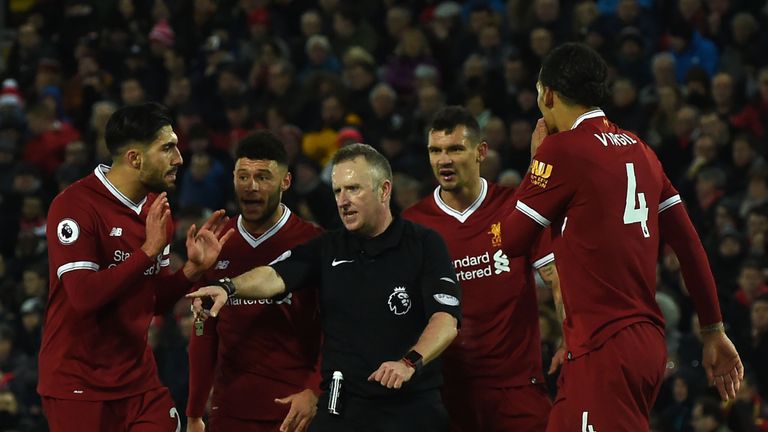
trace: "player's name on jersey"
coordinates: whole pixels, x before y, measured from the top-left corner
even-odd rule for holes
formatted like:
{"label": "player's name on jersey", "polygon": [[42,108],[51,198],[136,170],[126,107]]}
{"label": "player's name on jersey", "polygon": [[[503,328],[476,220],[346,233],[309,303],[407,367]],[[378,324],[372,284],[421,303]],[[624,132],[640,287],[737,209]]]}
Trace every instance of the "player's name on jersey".
{"label": "player's name on jersey", "polygon": [[617,134],[608,132],[604,132],[600,134],[593,134],[604,146],[608,146],[609,143],[615,146],[625,146],[635,144],[637,143],[637,140],[626,134],[622,133]]}
{"label": "player's name on jersey", "polygon": [[453,263],[457,277],[461,281],[465,281],[499,274],[503,272],[509,272],[510,270],[508,257],[501,250],[497,250],[493,255],[493,263],[489,251],[482,254],[474,256],[467,255],[463,258],[454,260]]}
{"label": "player's name on jersey", "polygon": [[250,299],[244,299],[233,297],[228,300],[227,304],[231,306],[252,305],[268,305],[275,304],[279,305],[283,304],[292,305],[292,293],[290,293],[285,297],[277,300],[273,299],[260,299],[256,300]]}

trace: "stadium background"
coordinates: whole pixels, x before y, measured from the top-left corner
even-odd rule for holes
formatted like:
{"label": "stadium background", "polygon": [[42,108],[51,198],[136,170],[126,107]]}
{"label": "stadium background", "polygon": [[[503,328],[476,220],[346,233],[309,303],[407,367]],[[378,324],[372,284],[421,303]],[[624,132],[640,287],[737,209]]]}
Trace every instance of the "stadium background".
{"label": "stadium background", "polygon": [[[673,253],[663,249],[658,268],[658,299],[667,321],[668,375],[652,416],[653,431],[710,430],[703,420],[691,418],[693,403],[699,400],[713,424],[727,424],[733,432],[768,430],[768,263],[768,166],[765,159],[768,136],[768,31],[768,2],[729,0],[469,1],[465,2],[342,0],[7,0],[0,7],[0,365],[0,431],[46,431],[36,392],[36,361],[48,281],[45,237],[46,209],[57,192],[109,160],[103,137],[105,121],[118,105],[156,100],[171,107],[185,163],[171,201],[178,228],[175,253],[182,253],[184,228],[215,208],[235,210],[231,194],[232,146],[251,130],[268,128],[280,136],[289,151],[294,181],[284,200],[295,212],[328,228],[340,226],[330,191],[327,163],[337,146],[363,140],[387,155],[395,172],[395,205],[402,210],[435,187],[426,158],[425,129],[431,114],[445,104],[463,104],[477,117],[492,150],[482,167],[484,178],[514,186],[528,167],[530,133],[537,117],[535,82],[541,59],[558,43],[582,40],[599,51],[610,64],[612,97],[603,107],[610,120],[639,134],[656,151],[683,198],[708,253],[715,277],[728,330],[747,366],[746,381],[735,402],[724,406],[712,401],[701,367],[697,324]],[[187,342],[192,324],[184,306],[176,314],[157,319],[149,334],[162,377],[183,412],[187,389]],[[560,335],[549,292],[538,290],[545,366],[559,343]]]}

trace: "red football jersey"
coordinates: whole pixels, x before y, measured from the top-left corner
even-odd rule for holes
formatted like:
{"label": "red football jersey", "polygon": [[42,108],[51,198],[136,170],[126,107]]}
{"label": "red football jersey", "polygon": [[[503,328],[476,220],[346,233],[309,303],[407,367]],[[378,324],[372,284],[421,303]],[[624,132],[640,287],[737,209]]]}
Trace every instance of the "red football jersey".
{"label": "red football jersey", "polygon": [[[187,413],[191,416],[202,416],[213,383],[212,410],[218,410],[218,415],[246,419],[269,420],[282,420],[288,412],[288,407],[274,402],[274,398],[281,398],[308,388],[318,391],[320,377],[317,369],[321,332],[316,289],[305,289],[281,299],[249,300],[232,298],[217,318],[206,319],[203,336],[192,336],[190,347],[190,392]],[[200,281],[201,286],[224,277],[234,277],[258,266],[267,265],[286,251],[320,234],[321,229],[291,213],[287,206],[283,206],[284,214],[274,226],[258,237],[252,236],[243,226],[241,216],[229,222],[228,229],[233,226],[237,231],[224,246],[214,267],[208,271]]]}
{"label": "red football jersey", "polygon": [[573,356],[577,356],[598,348],[613,334],[633,323],[650,322],[663,329],[663,318],[655,300],[656,268],[659,245],[659,213],[681,202],[679,195],[666,176],[654,152],[635,135],[610,123],[599,108],[580,116],[571,129],[546,137],[535,155],[531,168],[518,190],[518,202],[516,208],[542,226],[551,226],[562,292],[567,318],[564,328],[567,345]]}
{"label": "red football jersey", "polygon": [[403,217],[440,232],[448,247],[462,291],[462,327],[457,337],[443,355],[446,373],[458,373],[494,387],[507,387],[539,382],[543,379],[537,301],[532,267],[539,268],[554,261],[554,256],[546,245],[542,244],[530,256],[509,259],[502,249],[502,230],[515,228],[504,227],[503,217],[514,209],[513,189],[503,187],[482,180],[481,194],[474,203],[463,212],[456,211],[443,202],[437,187],[432,194],[403,212]]}
{"label": "red football jersey", "polygon": [[[62,399],[99,400],[119,399],[161,387],[151,349],[147,344],[147,334],[153,316],[171,306],[191,285],[181,272],[171,276],[168,271],[170,246],[152,261],[140,249],[146,237],[145,223],[148,210],[156,195],[150,194],[138,203],[133,203],[111,184],[104,174],[110,169],[102,164],[90,175],[70,186],[54,199],[48,214],[47,234],[50,274],[50,288],[39,360],[39,391],[41,395]],[[173,228],[168,226],[169,239]]]}

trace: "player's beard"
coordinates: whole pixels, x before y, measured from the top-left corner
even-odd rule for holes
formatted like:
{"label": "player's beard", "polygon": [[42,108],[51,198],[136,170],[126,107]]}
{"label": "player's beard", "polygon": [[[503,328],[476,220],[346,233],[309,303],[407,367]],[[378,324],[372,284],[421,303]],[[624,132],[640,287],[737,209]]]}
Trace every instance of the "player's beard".
{"label": "player's beard", "polygon": [[281,201],[281,192],[278,188],[276,191],[265,196],[265,201],[263,205],[263,211],[256,216],[250,216],[245,212],[242,198],[239,199],[239,203],[244,220],[250,225],[254,227],[260,226],[270,219],[273,216]]}
{"label": "player's beard", "polygon": [[174,167],[168,170],[162,170],[161,168],[149,167],[142,165],[139,175],[142,185],[150,192],[159,193],[166,191],[174,190],[176,186],[174,181],[167,181],[166,176],[177,171]]}

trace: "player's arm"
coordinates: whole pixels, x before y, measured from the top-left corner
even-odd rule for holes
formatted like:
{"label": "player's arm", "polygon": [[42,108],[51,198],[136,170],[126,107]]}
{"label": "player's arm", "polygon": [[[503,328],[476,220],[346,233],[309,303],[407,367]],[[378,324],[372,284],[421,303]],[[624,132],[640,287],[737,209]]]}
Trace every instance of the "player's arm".
{"label": "player's arm", "polygon": [[139,249],[128,253],[128,258],[119,257],[119,262],[104,269],[97,263],[103,261],[97,258],[100,252],[98,226],[87,209],[72,208],[56,199],[49,212],[47,234],[51,261],[74,310],[80,313],[87,314],[95,312],[136,285],[144,275],[145,271],[155,264],[156,257],[165,246],[165,234],[163,228],[168,222],[170,216],[165,195],[161,194],[150,207],[147,228],[147,239]]}
{"label": "player's arm", "polygon": [[189,394],[186,413],[189,418],[189,424],[194,423],[199,426],[202,420],[213,383],[218,349],[217,319],[212,319],[202,322],[202,335],[193,330],[189,345]]}
{"label": "player's arm", "polygon": [[424,268],[420,277],[420,283],[422,298],[428,323],[415,344],[400,360],[383,362],[368,378],[369,381],[375,381],[388,388],[400,388],[422,367],[438,357],[451,343],[457,335],[461,317],[460,301],[461,293],[449,253],[442,238],[434,231],[428,230],[424,238]]}
{"label": "player's arm", "polygon": [[[204,272],[213,265],[226,241],[233,235],[234,229],[224,230],[229,219],[223,209],[212,213],[198,231],[193,223],[186,233],[186,245],[188,260],[180,270],[172,274],[168,271],[170,248],[170,244],[166,246],[160,261],[161,276],[157,282],[155,310],[155,314],[163,314],[172,309],[178,300],[191,290],[192,284],[200,278]],[[168,236],[173,234],[169,229]]]}
{"label": "player's arm", "polygon": [[714,280],[704,249],[685,209],[677,195],[666,200],[660,206],[659,224],[661,237],[674,249],[680,263],[684,281],[699,317],[703,344],[703,364],[710,384],[716,386],[722,398],[726,400],[735,398],[743,377],[743,366],[734,346],[725,333]]}
{"label": "player's arm", "polygon": [[560,289],[559,279],[555,263],[554,261],[539,268],[538,267],[538,272],[542,280],[547,287],[551,289],[556,312],[561,325],[565,320],[566,316],[562,296]]}

